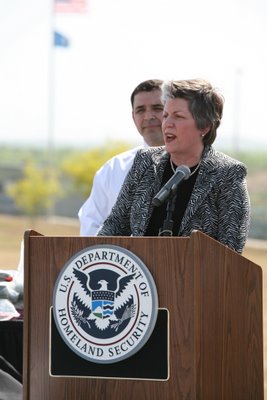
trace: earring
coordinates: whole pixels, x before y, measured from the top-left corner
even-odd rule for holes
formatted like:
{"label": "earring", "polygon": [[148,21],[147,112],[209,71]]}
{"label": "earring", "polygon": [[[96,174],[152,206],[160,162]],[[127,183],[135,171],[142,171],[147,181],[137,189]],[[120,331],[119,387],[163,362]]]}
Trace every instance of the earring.
{"label": "earring", "polygon": [[199,135],[202,137],[203,137],[206,135],[204,134]]}

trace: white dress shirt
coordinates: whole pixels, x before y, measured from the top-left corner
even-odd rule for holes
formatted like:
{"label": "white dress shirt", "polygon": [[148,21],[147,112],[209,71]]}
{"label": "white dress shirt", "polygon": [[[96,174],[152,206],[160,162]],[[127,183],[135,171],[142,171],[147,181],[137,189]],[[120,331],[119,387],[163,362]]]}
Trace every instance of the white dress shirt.
{"label": "white dress shirt", "polygon": [[80,209],[78,214],[80,222],[80,236],[94,236],[102,225],[105,220],[109,215],[116,200],[122,185],[133,163],[133,161],[138,150],[147,146],[145,143],[143,146],[139,146],[125,152],[119,154],[113,157],[104,164],[96,173],[94,179],[93,184],[89,198],[85,202]]}

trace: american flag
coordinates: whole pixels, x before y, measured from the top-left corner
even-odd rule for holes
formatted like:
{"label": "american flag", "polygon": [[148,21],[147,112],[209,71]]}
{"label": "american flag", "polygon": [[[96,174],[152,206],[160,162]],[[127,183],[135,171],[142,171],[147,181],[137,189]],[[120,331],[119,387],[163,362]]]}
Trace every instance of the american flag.
{"label": "american flag", "polygon": [[87,10],[87,1],[85,0],[54,0],[54,11],[57,13],[85,13]]}

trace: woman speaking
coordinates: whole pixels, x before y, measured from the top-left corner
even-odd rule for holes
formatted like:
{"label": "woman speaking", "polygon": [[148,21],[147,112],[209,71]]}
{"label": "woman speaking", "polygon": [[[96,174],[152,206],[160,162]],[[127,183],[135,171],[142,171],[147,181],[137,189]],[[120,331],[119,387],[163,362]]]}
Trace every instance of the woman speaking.
{"label": "woman speaking", "polygon": [[[246,167],[240,162],[214,149],[212,144],[216,138],[217,132],[222,117],[224,98],[209,82],[200,79],[168,81],[162,85],[163,93],[162,97],[164,106],[162,128],[165,146],[140,150],[126,179],[110,215],[104,223],[98,234],[104,236],[156,236],[164,234],[164,224],[171,208],[171,235],[178,236],[189,236],[193,230],[199,230],[239,253],[243,250],[247,238],[250,216],[250,204],[246,181]],[[169,196],[162,202],[155,201],[160,190],[167,187],[171,188]],[[176,187],[167,184],[175,181],[177,173],[187,171]]]}

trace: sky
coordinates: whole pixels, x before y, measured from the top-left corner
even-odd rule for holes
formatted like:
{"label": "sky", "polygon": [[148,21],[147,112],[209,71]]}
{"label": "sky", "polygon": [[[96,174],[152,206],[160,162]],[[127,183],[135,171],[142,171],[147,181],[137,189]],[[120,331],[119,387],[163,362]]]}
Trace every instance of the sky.
{"label": "sky", "polygon": [[[265,121],[267,98],[267,4],[266,0],[186,0],[87,0],[87,12],[83,14],[54,14],[52,0],[0,0],[0,111],[0,144],[19,144],[27,146],[31,144],[80,147],[87,148],[116,140],[124,140],[137,145],[142,141],[132,122],[130,96],[135,86],[145,79],[158,78],[165,80],[173,79],[204,78],[208,80],[221,91],[225,98],[224,114],[215,144],[217,148],[229,148],[234,151],[245,148],[264,149],[267,144],[267,125]],[[52,41],[54,29],[66,36],[70,42],[69,48],[54,47]]]}

